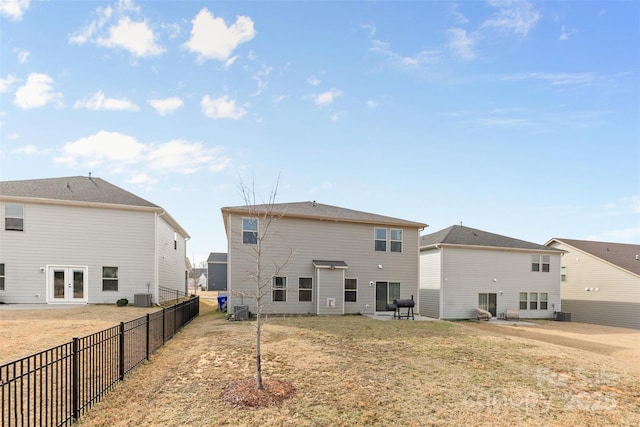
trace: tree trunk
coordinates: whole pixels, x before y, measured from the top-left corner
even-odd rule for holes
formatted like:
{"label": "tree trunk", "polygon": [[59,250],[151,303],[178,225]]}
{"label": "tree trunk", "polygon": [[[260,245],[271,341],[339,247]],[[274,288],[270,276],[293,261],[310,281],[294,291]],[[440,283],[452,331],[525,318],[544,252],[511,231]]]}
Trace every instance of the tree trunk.
{"label": "tree trunk", "polygon": [[257,317],[256,329],[257,327],[256,336],[256,388],[260,390],[263,388],[262,380],[261,365],[261,349],[260,345],[261,339],[261,316],[258,312]]}

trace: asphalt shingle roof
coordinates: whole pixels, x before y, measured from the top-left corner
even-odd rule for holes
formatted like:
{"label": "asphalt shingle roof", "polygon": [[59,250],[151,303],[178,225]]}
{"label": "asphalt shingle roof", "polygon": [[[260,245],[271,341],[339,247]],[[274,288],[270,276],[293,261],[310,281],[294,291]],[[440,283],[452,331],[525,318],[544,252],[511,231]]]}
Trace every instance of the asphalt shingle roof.
{"label": "asphalt shingle roof", "polygon": [[640,245],[592,241],[558,238],[554,238],[549,242],[557,241],[592,255],[640,276],[640,249]]}
{"label": "asphalt shingle roof", "polygon": [[[314,201],[310,202],[278,203],[273,205],[273,214],[288,217],[294,217],[351,222],[392,225],[421,228],[427,227],[427,224],[391,217],[349,209],[318,203]],[[223,214],[225,211],[238,212],[248,212],[250,208],[246,206],[222,207]],[[267,209],[269,205],[256,205],[254,209],[258,212],[263,212]]]}
{"label": "asphalt shingle roof", "polygon": [[226,263],[227,261],[227,253],[223,253],[211,252],[207,260],[207,262],[215,262]]}
{"label": "asphalt shingle roof", "polygon": [[102,179],[96,177],[75,176],[69,177],[38,179],[0,182],[0,195],[5,196],[54,200],[99,203],[144,207],[160,208],[158,206]]}
{"label": "asphalt shingle roof", "polygon": [[515,249],[542,250],[548,251],[553,248],[538,244],[488,232],[460,225],[454,225],[434,233],[421,236],[420,241],[420,247],[424,247],[439,244],[444,244],[474,246],[493,247]]}

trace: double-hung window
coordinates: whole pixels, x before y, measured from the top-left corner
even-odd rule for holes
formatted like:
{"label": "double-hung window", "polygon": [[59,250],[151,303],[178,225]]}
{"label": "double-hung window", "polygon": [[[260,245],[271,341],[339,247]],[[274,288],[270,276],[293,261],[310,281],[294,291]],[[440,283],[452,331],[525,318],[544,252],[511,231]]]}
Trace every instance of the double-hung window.
{"label": "double-hung window", "polygon": [[529,294],[529,309],[532,310],[537,310],[538,308],[538,294],[534,292],[530,293]]}
{"label": "double-hung window", "polygon": [[561,268],[561,282],[566,282],[567,280],[567,268],[568,267],[564,266],[562,267]]}
{"label": "double-hung window", "polygon": [[528,307],[527,301],[528,303],[527,296],[527,292],[520,292],[519,295],[519,309],[522,310],[527,310],[527,305]]}
{"label": "double-hung window", "polygon": [[357,302],[357,279],[350,278],[346,278],[344,285],[345,289],[344,302]]}
{"label": "double-hung window", "polygon": [[550,272],[550,255],[540,255],[536,254],[531,256],[531,263],[532,267],[531,271],[536,272]]}
{"label": "double-hung window", "polygon": [[243,230],[243,244],[257,244],[258,226],[258,218],[242,218]]}
{"label": "double-hung window", "polygon": [[312,302],[312,277],[299,277],[299,302]]}
{"label": "double-hung window", "polygon": [[400,229],[391,229],[390,232],[390,251],[393,252],[402,252],[402,230]]}
{"label": "double-hung window", "polygon": [[24,231],[24,207],[22,204],[8,203],[5,206],[5,230],[18,231]]}
{"label": "double-hung window", "polygon": [[0,263],[0,291],[5,290],[5,265],[4,263]]}
{"label": "double-hung window", "polygon": [[377,251],[386,252],[387,236],[387,229],[385,228],[375,228],[374,231],[374,241],[375,251]]}
{"label": "double-hung window", "polygon": [[287,283],[286,277],[274,276],[272,282],[272,301],[277,301],[286,302],[286,281]]}
{"label": "double-hung window", "polygon": [[539,296],[539,309],[542,310],[547,310],[548,308],[548,293],[540,293]]}
{"label": "double-hung window", "polygon": [[102,269],[102,273],[103,291],[118,291],[118,267],[104,266]]}

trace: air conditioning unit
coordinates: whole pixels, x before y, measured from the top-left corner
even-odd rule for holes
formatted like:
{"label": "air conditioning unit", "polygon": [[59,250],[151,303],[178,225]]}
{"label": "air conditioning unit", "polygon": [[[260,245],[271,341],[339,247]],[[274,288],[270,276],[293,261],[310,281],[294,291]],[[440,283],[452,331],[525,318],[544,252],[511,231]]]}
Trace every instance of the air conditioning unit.
{"label": "air conditioning unit", "polygon": [[234,306],[234,320],[249,320],[249,307],[246,305],[238,305]]}
{"label": "air conditioning unit", "polygon": [[152,295],[150,294],[135,294],[134,297],[134,306],[137,307],[150,307],[152,303]]}

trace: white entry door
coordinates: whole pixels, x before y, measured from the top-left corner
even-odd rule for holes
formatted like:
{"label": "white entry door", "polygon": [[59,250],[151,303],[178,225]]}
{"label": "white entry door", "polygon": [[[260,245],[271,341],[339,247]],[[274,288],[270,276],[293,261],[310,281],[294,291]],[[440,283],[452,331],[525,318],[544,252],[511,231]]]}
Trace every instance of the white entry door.
{"label": "white entry door", "polygon": [[88,280],[87,267],[78,267],[50,266],[48,269],[48,302],[87,302],[87,286]]}

